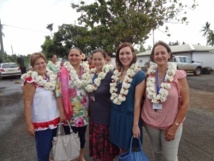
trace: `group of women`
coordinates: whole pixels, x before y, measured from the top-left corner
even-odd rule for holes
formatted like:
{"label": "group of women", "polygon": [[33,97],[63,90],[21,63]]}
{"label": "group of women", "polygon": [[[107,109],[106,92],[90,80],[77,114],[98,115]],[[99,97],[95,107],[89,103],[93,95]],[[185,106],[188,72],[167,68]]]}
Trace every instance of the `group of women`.
{"label": "group of women", "polygon": [[[160,41],[153,46],[150,58],[151,62],[146,76],[138,67],[136,63],[137,59],[133,46],[129,43],[123,43],[116,49],[116,68],[106,63],[107,54],[102,50],[96,50],[91,53],[91,57],[93,68],[90,68],[86,62],[82,62],[83,54],[80,49],[76,48],[71,49],[68,56],[69,61],[64,63],[69,79],[66,87],[61,80],[62,71],[59,70],[57,75],[46,67],[46,59],[42,53],[36,53],[32,54],[30,60],[33,70],[23,75],[24,82],[23,87],[25,119],[26,119],[27,131],[30,135],[35,135],[36,141],[37,156],[39,161],[48,161],[52,138],[56,135],[57,124],[64,121],[68,118],[65,114],[63,98],[64,95],[63,88],[67,89],[70,102],[70,111],[72,114],[69,120],[73,131],[79,134],[81,147],[79,161],[85,161],[83,151],[85,143],[85,137],[86,129],[89,123],[89,154],[94,160],[107,161],[111,161],[118,155],[128,151],[132,135],[135,139],[133,145],[134,147],[138,138],[142,139],[142,126],[144,126],[149,135],[153,148],[156,161],[177,161],[178,150],[179,142],[181,137],[183,124],[189,105],[189,93],[186,75],[184,71],[177,70],[176,65],[170,62],[172,55],[170,48],[166,43]],[[69,133],[65,126],[66,133]]]}

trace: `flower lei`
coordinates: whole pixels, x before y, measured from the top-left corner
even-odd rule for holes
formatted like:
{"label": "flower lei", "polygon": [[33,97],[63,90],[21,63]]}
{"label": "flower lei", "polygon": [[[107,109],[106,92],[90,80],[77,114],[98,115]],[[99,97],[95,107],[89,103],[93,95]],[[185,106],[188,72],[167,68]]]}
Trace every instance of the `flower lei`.
{"label": "flower lei", "polygon": [[86,86],[88,82],[87,83],[87,78],[89,74],[89,67],[88,63],[85,62],[81,63],[81,65],[84,69],[84,73],[82,75],[80,80],[75,70],[71,64],[69,63],[71,62],[66,61],[64,64],[64,65],[67,69],[70,75],[70,77],[73,81],[74,86],[78,88],[80,88]]}
{"label": "flower lei", "polygon": [[169,62],[168,63],[168,69],[167,69],[165,77],[164,82],[161,83],[160,88],[159,94],[156,93],[155,75],[155,73],[157,69],[157,64],[153,63],[150,63],[150,66],[147,73],[148,73],[148,76],[146,86],[147,95],[148,99],[150,99],[152,103],[161,103],[165,102],[169,93],[168,91],[171,87],[170,82],[172,82],[177,68],[175,63]]}
{"label": "flower lei", "polygon": [[119,80],[120,75],[121,77],[121,72],[117,70],[115,70],[111,78],[112,78],[112,83],[110,83],[110,88],[111,98],[110,98],[113,102],[115,104],[119,105],[124,101],[126,100],[126,95],[128,94],[130,86],[131,86],[130,84],[132,80],[132,78],[135,74],[139,68],[138,68],[136,64],[132,64],[130,68],[128,69],[123,81],[122,86],[120,92],[121,93],[117,93],[118,89],[117,88],[117,83]]}
{"label": "flower lei", "polygon": [[92,80],[94,76],[94,75],[96,72],[97,71],[96,68],[94,68],[90,69],[88,80],[88,85],[86,85],[85,90],[89,92],[91,92],[95,90],[98,90],[96,89],[100,86],[101,80],[103,80],[106,76],[106,74],[110,71],[108,70],[113,70],[113,66],[111,65],[104,65],[101,72],[98,75],[96,79],[95,79],[93,84],[92,85]]}
{"label": "flower lei", "polygon": [[22,74],[21,78],[22,80],[26,80],[30,78],[32,78],[28,81],[33,82],[39,86],[44,88],[48,90],[53,90],[55,89],[56,81],[56,76],[51,70],[47,69],[46,70],[46,74],[49,78],[48,82],[47,80],[46,80],[35,71],[28,71],[27,73],[23,74]]}

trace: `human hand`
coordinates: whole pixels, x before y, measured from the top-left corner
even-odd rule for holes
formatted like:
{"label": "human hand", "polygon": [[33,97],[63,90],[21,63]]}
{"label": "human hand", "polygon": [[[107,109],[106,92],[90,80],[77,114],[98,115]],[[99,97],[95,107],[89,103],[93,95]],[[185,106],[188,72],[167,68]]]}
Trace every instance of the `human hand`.
{"label": "human hand", "polygon": [[166,141],[170,141],[175,139],[175,135],[177,130],[177,126],[173,124],[169,127],[169,128],[165,130],[165,139]]}
{"label": "human hand", "polygon": [[27,133],[32,136],[36,135],[35,134],[35,130],[34,127],[32,123],[29,124],[28,123],[26,129],[27,127]]}
{"label": "human hand", "polygon": [[138,125],[134,125],[136,126],[133,126],[132,130],[133,134],[134,139],[135,138],[139,138],[140,136],[140,130]]}
{"label": "human hand", "polygon": [[64,112],[60,112],[60,122],[62,122],[66,121],[65,113]]}

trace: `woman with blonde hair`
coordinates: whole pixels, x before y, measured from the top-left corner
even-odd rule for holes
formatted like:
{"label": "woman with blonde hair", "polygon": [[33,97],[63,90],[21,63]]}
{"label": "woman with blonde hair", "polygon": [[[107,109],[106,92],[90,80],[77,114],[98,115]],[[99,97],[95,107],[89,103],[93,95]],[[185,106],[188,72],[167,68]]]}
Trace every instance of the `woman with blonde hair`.
{"label": "woman with blonde hair", "polygon": [[36,144],[37,155],[38,161],[49,161],[49,155],[52,145],[52,141],[54,136],[56,136],[56,129],[59,122],[65,120],[64,112],[62,108],[58,108],[56,99],[54,95],[55,86],[56,82],[56,75],[51,71],[46,68],[46,60],[45,56],[41,53],[33,53],[30,58],[30,63],[34,71],[30,71],[22,75],[22,79],[24,80],[23,88],[24,108],[24,113],[27,131],[30,136],[35,136]]}

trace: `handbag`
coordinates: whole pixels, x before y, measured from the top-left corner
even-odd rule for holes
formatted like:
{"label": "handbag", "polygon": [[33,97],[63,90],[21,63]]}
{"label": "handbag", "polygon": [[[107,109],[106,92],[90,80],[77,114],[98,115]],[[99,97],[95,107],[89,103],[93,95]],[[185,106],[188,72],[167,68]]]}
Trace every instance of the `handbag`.
{"label": "handbag", "polygon": [[[53,138],[52,144],[51,157],[54,161],[70,161],[79,157],[80,151],[80,140],[78,134],[74,133],[72,129],[71,128],[70,124],[67,120],[70,130],[70,134],[66,135],[65,134],[64,128],[63,128],[61,122],[58,126],[57,131],[57,136]],[[61,130],[63,129],[63,131]]]}
{"label": "handbag", "polygon": [[148,157],[146,155],[143,151],[142,146],[140,139],[141,138],[138,138],[139,146],[139,150],[137,151],[133,151],[132,148],[133,135],[131,139],[129,151],[123,154],[119,155],[119,161],[149,161]]}

